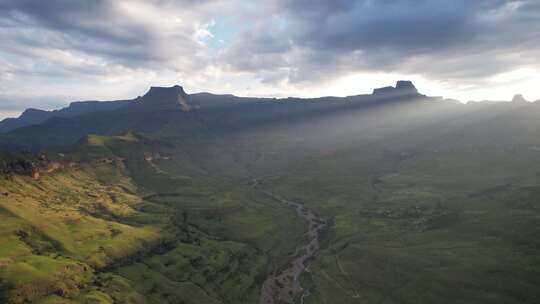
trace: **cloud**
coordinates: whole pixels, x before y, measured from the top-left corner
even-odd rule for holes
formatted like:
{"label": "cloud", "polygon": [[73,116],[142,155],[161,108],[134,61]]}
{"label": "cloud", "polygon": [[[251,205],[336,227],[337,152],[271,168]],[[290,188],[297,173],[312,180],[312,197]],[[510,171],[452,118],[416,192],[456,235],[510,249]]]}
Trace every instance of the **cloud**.
{"label": "cloud", "polygon": [[[320,82],[352,73],[385,71],[405,74],[418,73],[430,78],[458,83],[465,81],[481,83],[488,77],[522,65],[538,65],[539,47],[536,43],[540,37],[540,6],[536,1],[468,0],[381,0],[335,1],[281,0],[276,13],[288,20],[285,31],[274,27],[271,18],[260,20],[258,26],[242,34],[224,54],[222,60],[229,63],[230,68],[246,71],[259,71],[273,73],[277,70],[287,69],[289,73],[283,77],[290,82]],[[250,50],[241,56],[242,50]]]}
{"label": "cloud", "polygon": [[[502,88],[524,88],[540,72],[540,45],[540,4],[534,0],[334,0],[277,0],[255,1],[227,0],[1,0],[0,9],[0,111],[17,111],[29,106],[48,108],[66,103],[71,99],[112,99],[133,97],[144,92],[149,85],[166,85],[180,83],[192,91],[206,90],[227,93],[267,96],[308,95],[327,93],[329,88],[340,89],[334,95],[371,91],[365,82],[358,82],[353,89],[345,90],[344,85],[352,85],[352,80],[379,79],[386,84],[393,77],[410,77],[453,97],[488,98],[500,99]],[[503,75],[524,69],[532,76],[509,79]]]}
{"label": "cloud", "polygon": [[[151,84],[179,82],[183,76],[208,68],[209,58],[205,56],[205,44],[200,40],[208,35],[207,28],[213,19],[208,10],[215,1],[115,0],[83,0],[79,1],[63,0],[37,1],[27,0],[0,0],[0,41],[0,96],[9,96],[10,102],[0,100],[0,110],[22,109],[28,105],[28,100],[35,100],[34,106],[48,108],[59,103],[51,100],[59,97],[62,103],[68,103],[64,98],[74,97],[78,99],[121,97],[115,91],[130,94],[145,88]],[[116,86],[115,90],[106,87]],[[136,84],[144,88],[135,88]]]}
{"label": "cloud", "polygon": [[33,108],[37,102],[42,102],[45,100],[49,106],[44,110],[50,110],[60,108],[63,106],[63,103],[58,101],[64,99],[60,96],[34,97],[25,97],[4,95],[0,94],[0,104],[2,104],[2,111],[13,112],[19,112],[29,108]]}
{"label": "cloud", "polygon": [[163,1],[135,1],[85,0],[79,1],[59,0],[43,1],[21,0],[8,1],[0,5],[0,21],[3,25],[2,37],[12,43],[6,48],[17,53],[24,53],[25,48],[38,51],[52,49],[68,51],[72,50],[126,66],[152,66],[158,63],[165,64],[173,64],[181,57],[190,57],[198,51],[200,46],[196,41],[194,33],[200,31],[196,10],[184,10],[182,5],[187,3],[188,7],[193,7],[192,1],[171,2]]}

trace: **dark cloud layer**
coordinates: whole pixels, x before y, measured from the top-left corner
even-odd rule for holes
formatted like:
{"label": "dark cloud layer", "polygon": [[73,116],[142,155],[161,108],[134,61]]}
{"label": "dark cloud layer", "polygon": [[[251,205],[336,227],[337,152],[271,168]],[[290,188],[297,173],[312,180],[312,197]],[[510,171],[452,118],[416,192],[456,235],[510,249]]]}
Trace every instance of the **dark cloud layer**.
{"label": "dark cloud layer", "polygon": [[[394,71],[404,73],[419,73],[440,78],[483,78],[516,66],[534,63],[539,48],[536,44],[540,37],[540,6],[536,0],[513,1],[493,0],[386,0],[332,1],[284,0],[279,2],[277,14],[285,16],[288,25],[277,40],[273,35],[268,39],[261,39],[273,31],[271,20],[262,20],[264,24],[242,35],[224,56],[224,61],[239,69],[268,70],[295,67],[288,76],[291,81],[315,80],[322,77],[335,78],[336,74],[359,71]],[[259,51],[240,55],[243,49]],[[286,41],[288,48],[284,51],[283,46]],[[268,66],[269,60],[275,64]],[[520,56],[512,57],[517,52]]]}
{"label": "dark cloud layer", "polygon": [[[1,20],[5,27],[15,29],[12,39],[15,47],[19,46],[75,50],[106,57],[116,62],[128,65],[138,65],[168,60],[163,53],[153,47],[159,38],[158,29],[151,27],[146,23],[126,15],[117,7],[120,1],[100,0],[50,0],[46,1],[28,0],[3,0],[0,9]],[[179,33],[177,38],[185,38],[184,44],[190,42]]]}

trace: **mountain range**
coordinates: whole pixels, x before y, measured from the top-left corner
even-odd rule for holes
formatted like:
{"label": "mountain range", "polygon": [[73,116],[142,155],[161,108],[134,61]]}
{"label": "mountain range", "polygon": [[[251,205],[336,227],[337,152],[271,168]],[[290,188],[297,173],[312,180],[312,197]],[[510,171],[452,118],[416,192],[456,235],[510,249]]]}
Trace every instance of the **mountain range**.
{"label": "mountain range", "polygon": [[[0,133],[6,133],[17,128],[40,124],[52,118],[73,118],[80,115],[85,114],[110,111],[131,105],[140,109],[146,105],[148,109],[153,111],[164,110],[178,110],[189,112],[192,108],[197,109],[210,107],[231,105],[237,102],[285,101],[272,98],[247,98],[237,97],[233,95],[219,95],[207,93],[203,93],[188,95],[181,86],[177,85],[168,88],[164,87],[151,87],[148,92],[144,95],[131,100],[109,101],[89,101],[73,102],[67,107],[58,110],[48,111],[30,108],[26,110],[17,118],[7,118],[0,122]],[[395,87],[387,87],[374,90],[372,95],[365,95],[353,96],[354,99],[374,97],[378,99],[408,96],[421,97],[412,83],[408,81],[399,81]],[[318,98],[314,99],[306,99],[303,101],[322,101],[326,100],[341,101],[346,101],[351,98]],[[293,100],[291,97],[284,100]],[[301,99],[294,99],[296,102]]]}
{"label": "mountain range", "polygon": [[[267,98],[239,97],[232,95],[220,95],[208,93],[187,94],[181,86],[165,87],[151,87],[146,94],[130,100],[73,102],[67,107],[58,110],[48,111],[27,108],[18,118],[7,118],[0,122],[0,142],[10,147],[38,149],[47,146],[72,144],[85,134],[91,133],[108,135],[127,130],[134,130],[144,132],[153,132],[172,121],[194,132],[199,132],[195,129],[202,124],[207,128],[219,130],[239,129],[279,121],[295,121],[317,116],[328,116],[334,113],[352,111],[394,103],[419,102],[439,103],[442,108],[451,106],[474,109],[475,105],[463,106],[454,100],[446,100],[439,97],[430,97],[420,94],[411,81],[398,81],[395,87],[386,87],[375,89],[372,94],[343,97],[326,97],[305,99],[299,98]],[[513,98],[513,105],[527,102],[520,94]]]}

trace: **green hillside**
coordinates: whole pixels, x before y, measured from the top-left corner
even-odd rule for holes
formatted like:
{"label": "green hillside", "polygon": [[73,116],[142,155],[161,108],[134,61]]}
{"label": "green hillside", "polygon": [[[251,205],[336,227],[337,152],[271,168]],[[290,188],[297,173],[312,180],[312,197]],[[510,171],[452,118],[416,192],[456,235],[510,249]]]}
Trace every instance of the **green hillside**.
{"label": "green hillside", "polygon": [[540,283],[540,181],[540,108],[539,104],[483,103],[464,105],[426,98],[379,100],[369,96],[338,100],[290,101],[234,100],[213,100],[218,95],[203,95],[191,100],[194,111],[152,110],[152,103],[143,103],[104,114],[85,114],[78,120],[55,120],[5,133],[2,140],[12,140],[34,150],[1,155],[0,189],[0,302],[12,303],[261,303],[265,295],[280,303],[537,303],[540,297],[537,287]]}
{"label": "green hillside", "polygon": [[[258,296],[258,283],[266,272],[268,263],[280,263],[283,257],[291,253],[304,228],[295,218],[293,213],[284,206],[276,208],[268,199],[254,192],[249,185],[237,185],[225,180],[189,177],[171,174],[160,168],[168,160],[147,161],[148,155],[157,153],[154,141],[131,133],[115,137],[87,136],[64,161],[67,165],[58,171],[42,175],[38,180],[18,174],[7,176],[0,181],[1,263],[2,298],[9,303],[41,302],[52,303],[59,301],[80,303],[162,303],[167,300],[172,303],[253,302]],[[177,161],[169,159],[166,168]],[[281,231],[282,226],[291,227],[288,231]]]}

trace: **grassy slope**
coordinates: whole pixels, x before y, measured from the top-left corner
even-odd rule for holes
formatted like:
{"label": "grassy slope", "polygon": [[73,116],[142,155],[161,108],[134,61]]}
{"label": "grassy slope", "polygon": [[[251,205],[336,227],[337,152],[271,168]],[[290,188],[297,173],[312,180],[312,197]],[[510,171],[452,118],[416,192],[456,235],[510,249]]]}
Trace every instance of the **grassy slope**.
{"label": "grassy slope", "polygon": [[[2,244],[1,249],[2,262],[1,275],[3,284],[14,287],[16,294],[12,294],[12,300],[30,298],[53,291],[61,294],[77,293],[80,285],[90,282],[93,270],[107,265],[113,261],[141,250],[164,237],[159,234],[160,224],[137,227],[127,223],[138,216],[136,209],[143,201],[132,193],[136,190],[130,180],[118,173],[116,168],[101,166],[80,168],[71,168],[50,176],[46,176],[37,181],[27,177],[17,176],[10,180],[0,180],[0,190],[9,194],[0,198]],[[115,183],[99,183],[97,175],[108,175]],[[125,219],[125,221],[112,220],[112,218]],[[96,216],[92,214],[106,214],[107,216]]]}
{"label": "grassy slope", "polygon": [[[69,156],[77,165],[35,180],[21,176],[0,181],[0,192],[9,194],[0,198],[1,247],[0,254],[0,277],[3,288],[2,296],[13,303],[31,300],[46,303],[111,303],[118,300],[124,303],[248,303],[256,302],[261,281],[273,264],[279,265],[294,249],[294,245],[305,229],[288,208],[274,205],[245,185],[208,175],[201,175],[202,170],[185,159],[186,153],[168,149],[148,138],[128,134],[116,137],[87,136]],[[172,156],[148,162],[143,158],[149,154],[155,156],[160,153]]]}
{"label": "grassy slope", "polygon": [[[497,108],[467,117],[452,118],[443,123],[434,119],[422,124],[422,109],[417,109],[419,117],[411,120],[384,121],[385,129],[355,127],[362,122],[353,119],[349,130],[335,127],[347,125],[336,121],[315,121],[310,125],[268,129],[229,138],[214,142],[215,153],[201,149],[241,175],[263,177],[265,187],[290,199],[301,202],[334,222],[324,236],[324,248],[304,279],[304,286],[311,286],[311,295],[305,303],[535,303],[540,297],[536,287],[540,282],[540,247],[537,240],[540,218],[538,203],[540,170],[535,165],[539,159],[540,133],[537,121],[538,107],[523,111],[497,105]],[[249,169],[244,172],[235,166]]]}
{"label": "grassy slope", "polygon": [[333,226],[325,235],[326,245],[313,266],[310,274],[304,277],[305,285],[312,287],[313,294],[307,303],[462,303],[536,303],[540,297],[537,287],[540,282],[540,244],[535,236],[540,232],[540,207],[538,200],[540,171],[533,165],[540,160],[540,153],[528,147],[522,149],[502,150],[498,149],[427,152],[413,154],[396,164],[394,156],[357,157],[366,154],[361,151],[349,151],[330,157],[316,157],[298,165],[281,177],[266,181],[274,191],[303,202],[311,208],[333,220]]}
{"label": "grassy slope", "polygon": [[[205,155],[193,153],[173,147],[159,152],[171,158],[153,160],[153,166],[148,166],[135,159],[127,160],[128,168],[136,181],[157,195],[147,199],[153,202],[175,209],[176,214],[173,221],[180,231],[189,231],[180,244],[165,253],[147,258],[140,262],[120,268],[117,272],[136,283],[137,288],[147,295],[151,302],[160,303],[167,301],[173,303],[252,303],[257,301],[259,289],[266,272],[270,270],[271,265],[283,263],[284,257],[293,253],[295,244],[305,228],[292,211],[284,206],[276,206],[265,197],[254,191],[248,183],[243,183],[227,178],[218,178],[214,172],[208,173],[206,169],[196,165],[206,160]],[[215,159],[215,163],[223,161]]]}

